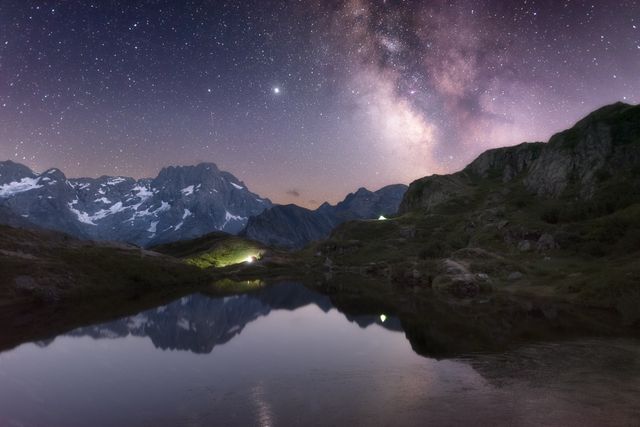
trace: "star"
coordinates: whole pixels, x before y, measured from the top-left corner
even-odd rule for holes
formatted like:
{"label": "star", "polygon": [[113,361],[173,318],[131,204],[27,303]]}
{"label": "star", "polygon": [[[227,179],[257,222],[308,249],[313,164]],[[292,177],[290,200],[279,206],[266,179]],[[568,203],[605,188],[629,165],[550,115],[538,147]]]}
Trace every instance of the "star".
{"label": "star", "polygon": [[[283,192],[279,186],[291,180],[307,185],[309,200],[336,202],[359,186],[375,187],[413,180],[435,172],[449,173],[460,169],[486,149],[531,139],[547,140],[551,134],[612,100],[640,103],[640,79],[635,78],[640,49],[640,7],[637,0],[618,2],[559,2],[514,1],[514,7],[503,7],[504,0],[486,0],[483,8],[471,9],[468,1],[408,1],[372,0],[287,2],[287,14],[274,1],[248,0],[244,2],[162,1],[51,1],[0,0],[1,21],[21,30],[0,35],[0,58],[19,57],[20,61],[3,61],[0,101],[0,162],[5,158],[28,158],[28,166],[40,171],[56,165],[72,176],[126,174],[138,177],[154,175],[164,166],[214,160],[278,203]],[[293,164],[282,172],[272,165]],[[248,13],[232,4],[245,3]],[[116,142],[125,147],[124,153],[113,147]]]}

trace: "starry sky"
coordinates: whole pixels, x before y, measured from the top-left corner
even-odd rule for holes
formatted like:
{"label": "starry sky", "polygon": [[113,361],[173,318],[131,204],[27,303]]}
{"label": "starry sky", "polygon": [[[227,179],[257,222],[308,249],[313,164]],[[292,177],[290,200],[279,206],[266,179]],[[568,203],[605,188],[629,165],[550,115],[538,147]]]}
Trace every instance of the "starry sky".
{"label": "starry sky", "polygon": [[278,202],[314,207],[326,200],[334,203],[362,185],[373,190],[387,184],[410,181],[429,174],[455,172],[487,148],[547,139],[555,132],[568,127],[591,110],[615,101],[640,103],[640,1],[482,0],[473,1],[383,0],[0,0],[0,158],[23,162],[37,171],[59,166],[69,177],[111,175],[154,177],[162,166],[213,161],[245,182],[252,191]]}

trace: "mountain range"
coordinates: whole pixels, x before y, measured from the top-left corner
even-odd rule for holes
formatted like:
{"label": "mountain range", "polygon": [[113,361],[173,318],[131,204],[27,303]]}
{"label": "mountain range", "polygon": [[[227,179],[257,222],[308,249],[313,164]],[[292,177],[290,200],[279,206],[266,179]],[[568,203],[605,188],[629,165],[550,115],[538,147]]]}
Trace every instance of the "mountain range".
{"label": "mountain range", "polygon": [[197,237],[214,230],[236,233],[243,229],[249,217],[258,214],[273,204],[269,201],[249,191],[245,184],[228,172],[220,171],[214,163],[202,163],[196,166],[172,167],[163,168],[155,179],[136,179],[125,177],[111,177],[67,179],[61,170],[50,169],[40,174],[35,173],[25,166],[10,161],[0,162],[0,206],[17,216],[39,227],[62,231],[77,237],[98,240],[124,241],[144,246]]}
{"label": "mountain range", "polygon": [[[38,174],[24,165],[10,161],[0,162],[0,223],[20,227],[34,226],[64,232],[79,238],[95,240],[121,241],[147,247],[164,243],[195,238],[214,231],[221,231],[232,234],[244,233],[247,237],[286,248],[299,248],[310,242],[327,236],[332,228],[345,220],[377,217],[381,213],[388,214],[396,212],[407,186],[389,186],[374,193],[362,188],[335,206],[325,204],[314,212],[295,206],[274,206],[270,200],[252,193],[245,184],[229,172],[221,171],[214,163],[203,163],[193,166],[171,166],[162,169],[156,178],[137,180],[129,177],[111,176],[69,179],[60,170],[53,168]],[[282,215],[288,211],[303,212],[308,222],[302,221],[295,215]],[[250,221],[250,227],[243,231]]]}
{"label": "mountain range", "polygon": [[381,216],[390,216],[396,213],[404,195],[407,190],[407,186],[399,184],[384,187],[374,192],[361,188],[354,193],[350,193],[346,198],[335,206],[325,203],[314,211],[294,205],[278,205],[266,210],[259,215],[250,218],[246,227],[241,234],[247,238],[261,242],[269,246],[290,249],[299,249],[311,242],[321,240],[327,237],[334,228],[345,221],[377,218]]}

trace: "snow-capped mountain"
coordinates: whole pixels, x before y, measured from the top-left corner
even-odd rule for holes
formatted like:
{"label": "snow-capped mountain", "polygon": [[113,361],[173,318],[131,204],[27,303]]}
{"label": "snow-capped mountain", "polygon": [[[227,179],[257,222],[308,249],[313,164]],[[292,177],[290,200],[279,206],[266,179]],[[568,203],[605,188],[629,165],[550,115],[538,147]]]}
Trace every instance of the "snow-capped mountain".
{"label": "snow-capped mountain", "polygon": [[125,241],[143,246],[196,237],[217,230],[235,234],[244,228],[250,216],[255,215],[272,206],[270,200],[262,198],[248,190],[245,184],[229,173],[219,170],[214,163],[204,163],[194,166],[169,167],[162,169],[157,178],[136,180],[128,177],[111,177],[67,179],[59,169],[50,169],[38,175],[23,165],[9,161],[0,162],[0,208],[7,210],[36,226],[63,231],[78,237],[105,240]]}

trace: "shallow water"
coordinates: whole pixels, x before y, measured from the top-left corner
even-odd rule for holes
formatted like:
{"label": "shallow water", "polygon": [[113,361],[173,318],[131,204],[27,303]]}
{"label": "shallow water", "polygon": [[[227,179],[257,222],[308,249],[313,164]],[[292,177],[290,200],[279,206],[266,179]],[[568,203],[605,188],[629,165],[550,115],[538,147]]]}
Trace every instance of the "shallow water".
{"label": "shallow water", "polygon": [[256,293],[223,298],[195,294],[139,314],[103,324],[81,328],[44,342],[24,344],[0,354],[0,426],[77,426],[344,425],[636,425],[640,419],[640,342],[623,339],[593,339],[529,345],[499,354],[476,354],[442,361],[417,355],[404,335],[400,321],[393,317],[347,315],[334,308],[329,298],[294,283],[273,285]]}

